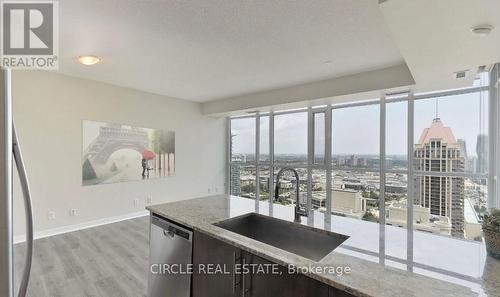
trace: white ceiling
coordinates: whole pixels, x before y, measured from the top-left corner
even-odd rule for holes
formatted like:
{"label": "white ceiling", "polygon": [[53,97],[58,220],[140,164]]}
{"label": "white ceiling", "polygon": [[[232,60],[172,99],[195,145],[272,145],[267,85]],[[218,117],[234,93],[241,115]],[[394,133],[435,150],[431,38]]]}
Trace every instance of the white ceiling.
{"label": "white ceiling", "polygon": [[[303,1],[277,0],[162,0],[143,1],[135,0],[60,0],[60,72],[66,74],[110,83],[183,99],[202,102],[273,89],[403,64],[403,59],[384,21],[377,0],[325,0]],[[76,63],[76,55],[93,54],[103,57],[103,63],[92,67],[85,67]],[[413,65],[418,62],[410,59]]]}
{"label": "white ceiling", "polygon": [[[397,44],[415,80],[418,91],[427,91],[439,89],[447,89],[470,86],[476,73],[478,66],[500,62],[500,0],[389,0],[381,4],[381,10]],[[489,24],[496,27],[489,36],[483,37],[472,34],[470,30],[475,25]],[[453,72],[470,69],[468,76],[464,79],[458,80],[453,78]]]}

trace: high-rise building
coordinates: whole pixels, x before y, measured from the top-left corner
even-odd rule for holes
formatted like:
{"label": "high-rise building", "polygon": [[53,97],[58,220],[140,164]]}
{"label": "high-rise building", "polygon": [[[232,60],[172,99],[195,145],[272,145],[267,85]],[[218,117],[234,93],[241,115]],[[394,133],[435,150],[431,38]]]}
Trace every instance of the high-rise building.
{"label": "high-rise building", "polygon": [[474,157],[469,157],[467,151],[466,143],[465,139],[457,139],[458,144],[459,144],[462,155],[464,158],[464,167],[466,172],[475,172],[476,170]]}
{"label": "high-rise building", "polygon": [[477,136],[476,151],[478,157],[476,171],[478,173],[487,173],[488,171],[488,157],[489,147],[488,136],[484,134],[480,134]]}
{"label": "high-rise building", "polygon": [[468,156],[466,147],[466,143],[465,139],[457,139],[457,142],[460,148],[462,154],[465,160],[466,159],[468,158]]}
{"label": "high-rise building", "polygon": [[429,173],[418,177],[415,184],[415,199],[414,203],[430,209],[430,214],[433,215],[450,218],[451,224],[451,235],[459,237],[463,237],[464,233],[464,178],[440,176],[433,175],[432,172],[464,172],[464,165],[465,161],[461,146],[453,134],[451,128],[445,127],[439,118],[435,118],[430,127],[424,129],[418,142],[415,146],[415,170]]}
{"label": "high-rise building", "polygon": [[239,162],[232,162],[230,168],[230,191],[231,195],[238,196],[241,194],[241,182],[240,178],[241,172],[241,163]]}
{"label": "high-rise building", "polygon": [[353,166],[358,166],[358,156],[356,155],[351,155],[349,159],[348,160],[346,165]]}

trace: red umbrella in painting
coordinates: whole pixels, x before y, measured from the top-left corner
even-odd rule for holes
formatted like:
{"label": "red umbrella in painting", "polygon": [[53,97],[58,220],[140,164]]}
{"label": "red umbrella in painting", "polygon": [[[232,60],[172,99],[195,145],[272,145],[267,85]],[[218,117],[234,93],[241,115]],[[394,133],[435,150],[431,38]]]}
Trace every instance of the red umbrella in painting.
{"label": "red umbrella in painting", "polygon": [[151,160],[155,159],[156,156],[155,153],[149,150],[144,150],[142,154],[143,158],[147,160]]}

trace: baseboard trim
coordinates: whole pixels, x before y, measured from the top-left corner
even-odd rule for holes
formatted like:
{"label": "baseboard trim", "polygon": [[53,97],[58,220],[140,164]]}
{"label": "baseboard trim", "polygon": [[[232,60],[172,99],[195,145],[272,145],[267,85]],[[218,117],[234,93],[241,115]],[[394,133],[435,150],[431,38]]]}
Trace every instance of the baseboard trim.
{"label": "baseboard trim", "polygon": [[[122,221],[135,218],[141,217],[149,215],[149,211],[142,211],[138,212],[132,213],[113,217],[100,219],[86,222],[78,224],[71,225],[50,229],[45,230],[34,233],[34,239],[44,238],[57,235],[86,229],[104,225]],[[14,244],[21,243],[26,241],[26,234],[14,236]]]}

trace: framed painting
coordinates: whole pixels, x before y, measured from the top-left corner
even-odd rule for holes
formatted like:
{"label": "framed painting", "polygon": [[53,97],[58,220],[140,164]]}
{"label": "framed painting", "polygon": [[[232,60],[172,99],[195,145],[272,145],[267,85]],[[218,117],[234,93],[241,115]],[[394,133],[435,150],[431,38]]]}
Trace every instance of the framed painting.
{"label": "framed painting", "polygon": [[82,125],[82,185],[92,185],[145,180],[155,178],[172,176],[175,172],[175,131],[136,127],[128,125],[83,120]]}

